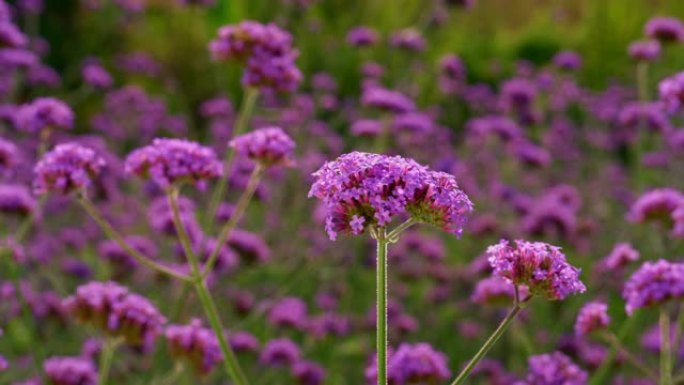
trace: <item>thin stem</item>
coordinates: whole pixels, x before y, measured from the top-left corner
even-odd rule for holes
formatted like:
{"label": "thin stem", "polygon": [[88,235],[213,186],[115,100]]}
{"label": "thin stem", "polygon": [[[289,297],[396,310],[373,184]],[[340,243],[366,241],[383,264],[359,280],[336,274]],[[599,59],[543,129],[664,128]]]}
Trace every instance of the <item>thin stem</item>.
{"label": "thin stem", "polygon": [[667,308],[663,306],[660,310],[659,325],[660,323],[660,343],[661,347],[660,358],[660,385],[672,385],[672,356],[670,334],[670,327],[671,329],[670,319]]}
{"label": "thin stem", "polygon": [[[595,371],[590,380],[589,385],[602,385],[607,382],[607,378],[610,372],[611,366],[615,359],[618,350],[612,345],[606,357],[599,368]],[[637,312],[630,317],[625,322],[618,333],[618,341],[632,332],[633,327],[636,325],[641,313]]]}
{"label": "thin stem", "polygon": [[409,219],[399,225],[387,235],[387,240],[390,242],[395,242],[399,239],[398,238],[401,233],[409,228],[413,225],[417,223],[417,221],[413,218],[409,218]]}
{"label": "thin stem", "polygon": [[652,380],[657,381],[658,377],[656,373],[654,372],[646,366],[625,347],[614,333],[608,332],[603,335],[607,342],[612,346],[615,351],[620,352],[629,363],[637,369],[643,374]]}
{"label": "thin stem", "polygon": [[98,372],[98,385],[106,385],[108,382],[108,378],[111,366],[113,360],[114,354],[119,343],[119,339],[109,338],[106,338],[101,351],[100,356]]}
{"label": "thin stem", "polygon": [[[209,211],[209,231],[214,223],[216,212],[220,203],[224,196],[228,181],[230,177],[235,156],[235,151],[229,148],[226,153],[224,164],[224,176],[219,181],[215,189],[210,202]],[[234,125],[232,133],[233,138],[245,132],[257,101],[260,91],[256,88],[247,88],[244,99]]]}
{"label": "thin stem", "polygon": [[211,272],[218,258],[220,252],[225,245],[234,229],[244,214],[264,172],[264,167],[257,163],[250,176],[247,186],[239,198],[234,211],[227,222],[221,230],[215,246],[206,262],[203,273],[203,277],[206,278]]}
{"label": "thin stem", "polygon": [[235,385],[247,385],[249,384],[242,370],[234,353],[228,344],[217,308],[210,294],[202,277],[198,259],[191,246],[189,237],[180,217],[180,211],[178,205],[178,196],[179,192],[177,188],[172,188],[168,193],[168,198],[172,211],[173,221],[182,246],[192,270],[192,283],[197,293],[210,325],[218,340],[224,359],[224,366],[226,373]]}
{"label": "thin stem", "polygon": [[511,310],[492,334],[473,357],[467,365],[454,380],[450,385],[458,385],[463,383],[467,378],[470,373],[486,354],[494,345],[507,329],[518,314],[523,308],[520,303],[516,301],[516,302]]}
{"label": "thin stem", "polygon": [[78,199],[79,202],[84,209],[93,219],[103,231],[107,237],[113,240],[127,253],[136,259],[137,262],[149,268],[158,272],[186,282],[191,281],[190,277],[154,261],[145,256],[130,246],[126,241],[121,234],[118,233],[104,217],[93,203],[89,200],[85,194],[81,194]]}
{"label": "thin stem", "polygon": [[385,228],[378,228],[376,232],[377,251],[376,272],[376,339],[377,361],[377,385],[387,385],[387,291],[387,257],[388,243]]}

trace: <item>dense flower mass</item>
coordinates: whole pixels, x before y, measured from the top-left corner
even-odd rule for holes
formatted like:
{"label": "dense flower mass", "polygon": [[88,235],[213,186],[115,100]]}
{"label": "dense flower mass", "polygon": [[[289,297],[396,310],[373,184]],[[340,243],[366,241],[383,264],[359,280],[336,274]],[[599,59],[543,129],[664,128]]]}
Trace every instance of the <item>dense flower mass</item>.
{"label": "dense flower mass", "polygon": [[45,129],[71,129],[74,124],[74,114],[70,107],[60,100],[53,98],[38,98],[29,104],[22,106],[17,112],[15,118],[15,123],[18,129],[30,133],[37,133]]}
{"label": "dense flower mass", "polygon": [[680,263],[673,263],[662,259],[654,262],[645,262],[629,279],[625,284],[622,294],[626,304],[626,312],[631,315],[636,310],[642,308],[661,304],[669,300],[681,299],[684,295],[684,264]]}
{"label": "dense flower mass", "polygon": [[644,28],[646,36],[664,42],[675,42],[684,40],[684,24],[678,18],[672,17],[656,17],[648,21]]}
{"label": "dense flower mass", "polygon": [[132,293],[126,288],[114,282],[100,282],[94,281],[78,287],[74,295],[66,299],[64,305],[75,318],[82,322],[93,326],[110,335],[123,338],[129,345],[147,350],[151,348],[155,338],[161,333],[165,319],[151,302],[142,296]]}
{"label": "dense flower mass", "polygon": [[188,140],[159,138],[154,140],[152,144],[134,151],[126,158],[125,169],[127,173],[134,174],[144,178],[150,178],[162,188],[167,188],[182,183],[190,183],[200,188],[204,188],[209,180],[219,177],[223,174],[222,165],[212,150],[197,143]]}
{"label": "dense flower mass", "polygon": [[331,239],[335,239],[341,231],[360,235],[367,226],[387,226],[394,217],[407,214],[418,221],[434,225],[456,235],[460,235],[467,216],[472,210],[473,206],[466,194],[460,190],[453,176],[445,173],[432,171],[414,161],[397,156],[387,156],[369,153],[354,152],[340,156],[336,161],[326,163],[314,174],[315,180],[308,195],[321,199],[327,207],[326,229]]}
{"label": "dense flower mass", "polygon": [[53,193],[68,194],[72,192],[79,191],[89,186],[100,173],[105,165],[105,161],[91,149],[75,143],[67,143],[58,145],[51,151],[44,155],[34,168],[34,189],[37,194]]}
{"label": "dense flower mass", "polygon": [[49,357],[43,364],[43,369],[45,374],[51,385],[96,385],[98,374],[93,362],[87,358],[77,357]]}
{"label": "dense flower mass", "polygon": [[212,371],[213,368],[223,360],[219,345],[218,340],[212,330],[202,327],[202,322],[198,319],[193,319],[188,325],[170,325],[166,328],[165,333],[166,339],[172,356],[187,360],[196,372],[205,375]]}
{"label": "dense flower mass", "polygon": [[265,166],[282,165],[288,165],[292,163],[292,157],[295,144],[293,140],[279,127],[268,127],[259,129],[237,137],[230,142],[230,146],[235,149],[238,153]]}
{"label": "dense flower mass", "polygon": [[642,223],[651,221],[656,222],[660,222],[664,224],[669,228],[672,224],[672,216],[674,211],[679,207],[684,204],[684,195],[680,192],[674,189],[666,188],[661,189],[657,189],[646,192],[633,203],[627,215],[628,220],[635,223]]}
{"label": "dense flower mass", "polygon": [[224,26],[219,29],[217,38],[210,43],[209,49],[214,59],[222,61],[237,60],[245,62],[246,66],[243,78],[243,84],[253,87],[273,89],[277,91],[290,91],[295,89],[303,76],[295,64],[297,53],[292,46],[292,36],[274,24],[264,24],[253,21],[244,21],[238,24]]}
{"label": "dense flower mass", "polygon": [[586,385],[588,378],[587,373],[574,363],[565,354],[558,352],[554,352],[549,354],[543,354],[535,356],[529,358],[528,363],[529,367],[527,376],[524,381],[524,385]]}
{"label": "dense flower mass", "polygon": [[596,302],[590,302],[586,304],[581,308],[576,320],[575,327],[575,333],[578,335],[586,335],[598,330],[605,328],[610,322],[610,318],[608,314],[608,307],[606,303],[594,301]]}
{"label": "dense flower mass", "polygon": [[551,300],[561,300],[572,294],[582,293],[586,290],[585,285],[579,279],[580,270],[567,262],[566,258],[559,248],[542,242],[532,242],[517,240],[512,244],[505,240],[488,248],[487,255],[495,276],[503,278],[517,285],[527,285],[530,293],[534,295],[538,295]]}
{"label": "dense flower mass", "polygon": [[37,202],[31,195],[27,187],[20,185],[0,185],[0,213],[24,216],[31,214],[37,209]]}
{"label": "dense flower mass", "polygon": [[669,111],[673,112],[682,110],[684,103],[684,72],[676,74],[661,81],[659,85],[659,91],[660,97],[667,107]]}
{"label": "dense flower mass", "polygon": [[[388,383],[394,385],[429,384],[442,382],[450,377],[451,373],[448,367],[446,356],[442,353],[435,350],[430,344],[424,343],[418,343],[416,344],[401,344],[397,350],[389,352],[387,367]],[[372,365],[366,369],[366,375],[367,383],[371,384],[376,383],[377,373],[377,360],[373,360]]]}

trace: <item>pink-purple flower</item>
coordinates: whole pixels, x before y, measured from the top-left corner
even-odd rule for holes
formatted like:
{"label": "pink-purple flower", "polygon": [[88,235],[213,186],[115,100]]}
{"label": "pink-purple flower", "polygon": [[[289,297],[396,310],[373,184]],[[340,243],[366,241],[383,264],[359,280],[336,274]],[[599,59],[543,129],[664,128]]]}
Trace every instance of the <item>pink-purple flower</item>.
{"label": "pink-purple flower", "polygon": [[575,324],[575,333],[578,335],[587,335],[599,330],[606,328],[610,322],[610,318],[608,314],[608,306],[605,302],[593,301],[584,305],[579,312]]}
{"label": "pink-purple flower", "polygon": [[44,155],[34,168],[34,191],[39,194],[53,193],[68,194],[76,191],[80,191],[89,186],[92,182],[101,172],[106,162],[91,149],[75,143],[67,143],[58,145],[51,151]]}
{"label": "pink-purple flower", "polygon": [[294,141],[279,127],[268,127],[259,129],[237,137],[232,140],[229,145],[236,150],[239,154],[259,163],[267,167],[278,165],[290,165],[293,161],[292,157],[295,146]]}
{"label": "pink-purple flower", "polygon": [[674,263],[661,259],[654,262],[645,262],[628,280],[625,284],[622,295],[626,303],[625,307],[628,314],[632,314],[635,310],[651,306],[659,305],[667,301],[681,299],[684,295],[684,264],[680,263]]}

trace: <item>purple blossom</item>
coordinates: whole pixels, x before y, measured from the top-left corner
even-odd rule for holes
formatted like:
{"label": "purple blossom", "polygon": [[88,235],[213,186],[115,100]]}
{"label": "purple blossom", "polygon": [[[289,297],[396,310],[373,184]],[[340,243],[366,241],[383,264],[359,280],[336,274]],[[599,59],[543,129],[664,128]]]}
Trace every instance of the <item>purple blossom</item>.
{"label": "purple blossom", "polygon": [[437,226],[457,236],[461,234],[467,216],[472,210],[472,204],[466,194],[459,189],[454,177],[445,173],[432,171],[410,159],[358,152],[341,155],[336,161],[326,163],[314,174],[315,180],[309,193],[309,197],[315,197],[322,200],[328,210],[326,229],[330,238],[334,240],[339,232],[358,234],[368,226],[387,226],[394,217],[408,214],[416,220]]}
{"label": "purple blossom", "polygon": [[647,22],[644,28],[645,35],[664,43],[680,41],[684,40],[684,25],[678,18],[672,17],[654,17]]}
{"label": "purple blossom", "polygon": [[303,300],[295,297],[287,297],[278,302],[270,309],[267,317],[269,322],[275,326],[292,327],[297,329],[301,329],[305,327],[308,321],[307,306]]}
{"label": "purple blossom", "polygon": [[504,239],[497,244],[487,248],[488,259],[493,269],[494,276],[503,278],[517,285],[527,285],[532,295],[540,295],[549,300],[561,300],[572,294],[582,293],[587,289],[579,279],[580,269],[569,264],[559,247],[554,246],[541,242],[530,242],[516,239],[514,246]]}
{"label": "purple blossom", "polygon": [[293,162],[292,157],[295,146],[294,141],[279,127],[268,127],[255,130],[246,134],[241,135],[233,139],[228,145],[233,148],[240,154],[267,167],[277,165],[289,165]]}
{"label": "purple blossom", "polygon": [[350,29],[346,36],[346,41],[349,45],[357,47],[364,47],[371,46],[377,44],[379,40],[379,36],[376,30],[372,28],[364,26],[360,26]]}
{"label": "purple blossom", "polygon": [[51,151],[44,155],[34,168],[34,190],[37,194],[56,193],[65,195],[88,187],[99,174],[105,165],[105,161],[92,150],[75,143],[67,143],[58,145]]}
{"label": "purple blossom", "polygon": [[382,132],[383,128],[383,122],[378,120],[366,119],[361,119],[353,122],[350,128],[351,134],[355,136],[368,136],[373,137],[378,135]]}
{"label": "purple blossom", "polygon": [[626,303],[626,311],[630,315],[636,310],[642,308],[661,304],[672,299],[680,299],[684,294],[684,264],[680,263],[672,263],[661,259],[655,262],[645,262],[629,279],[625,284],[622,295]]}
{"label": "purple blossom", "polygon": [[28,42],[27,37],[11,22],[7,20],[0,20],[0,48],[21,48],[26,46]]}
{"label": "purple blossom", "polygon": [[299,361],[293,365],[291,370],[294,377],[299,385],[318,385],[322,384],[325,378],[325,369],[319,365],[313,362],[307,361]]}
{"label": "purple blossom", "polygon": [[260,355],[259,360],[263,364],[271,366],[289,366],[299,361],[301,355],[299,346],[291,340],[287,338],[272,339],[266,344]]}
{"label": "purple blossom", "polygon": [[626,217],[628,221],[635,223],[644,223],[649,221],[660,222],[664,223],[668,228],[671,227],[673,221],[672,216],[674,211],[684,203],[684,195],[680,192],[676,190],[668,188],[656,189],[646,192],[633,203]]}
{"label": "purple blossom", "polygon": [[81,75],[84,81],[91,86],[95,88],[101,89],[105,89],[111,87],[114,81],[110,74],[100,63],[95,60],[87,60],[83,65],[81,69]]}
{"label": "purple blossom", "polygon": [[670,112],[675,112],[683,109],[684,101],[684,72],[680,72],[661,81],[659,85],[659,94],[662,101]]}
{"label": "purple blossom", "polygon": [[[387,371],[388,383],[394,385],[429,384],[442,382],[450,377],[451,373],[448,367],[446,356],[442,353],[437,351],[428,343],[417,343],[412,345],[404,343],[400,345],[396,351],[390,350],[388,354]],[[377,359],[374,359],[370,367],[366,368],[365,375],[368,384],[375,383],[377,376]]]}
{"label": "purple blossom", "polygon": [[529,385],[586,385],[588,380],[588,374],[571,361],[569,357],[560,352],[554,352],[549,354],[543,354],[530,357],[528,361],[529,369],[524,384]]}
{"label": "purple blossom", "polygon": [[211,372],[214,367],[224,360],[220,348],[218,340],[213,331],[202,326],[202,322],[198,319],[192,319],[190,323],[186,325],[170,325],[166,327],[165,335],[169,348],[171,356],[189,361],[193,369],[201,375],[205,375]]}
{"label": "purple blossom", "polygon": [[98,374],[93,362],[87,358],[77,357],[50,357],[43,362],[43,369],[45,374],[51,385],[93,385],[97,384]]}
{"label": "purple blossom", "polygon": [[[100,256],[128,271],[134,271],[138,264],[136,260],[124,250],[121,247],[118,243],[112,240],[105,240],[98,245],[97,250]],[[125,240],[130,247],[147,257],[153,259],[157,257],[158,251],[154,242],[147,238],[140,236],[133,235],[131,236],[127,236]]]}
{"label": "purple blossom", "polygon": [[595,301],[585,304],[579,311],[575,324],[575,333],[581,336],[590,334],[597,330],[605,329],[610,324],[610,318],[608,314],[608,304],[601,302]]}
{"label": "purple blossom", "polygon": [[[503,305],[507,305],[511,303],[515,296],[515,287],[510,281],[497,277],[490,277],[482,279],[478,282],[470,298],[471,302],[478,304]],[[520,301],[523,300],[528,296],[528,290],[526,286],[522,285],[518,287]]]}
{"label": "purple blossom", "polygon": [[10,169],[14,166],[18,159],[18,150],[15,144],[7,140],[0,138],[0,172]]}
{"label": "purple blossom", "polygon": [[411,99],[398,91],[394,91],[379,87],[371,87],[364,90],[361,99],[361,103],[365,106],[396,113],[407,112],[415,109],[415,104]]}
{"label": "purple blossom", "polygon": [[660,56],[661,52],[661,47],[660,43],[656,40],[639,40],[641,41],[636,41],[630,44],[628,48],[628,53],[631,58],[637,61],[649,62],[656,60]]}
{"label": "purple blossom", "polygon": [[424,50],[426,46],[426,42],[422,35],[418,30],[412,29],[405,29],[393,33],[390,38],[390,45],[394,47],[404,49],[409,51],[420,52]]}
{"label": "purple blossom", "polygon": [[33,213],[37,210],[37,203],[33,196],[30,193],[28,188],[22,185],[0,185],[0,213],[17,215],[22,216],[27,216]]}
{"label": "purple blossom", "polygon": [[254,352],[258,350],[259,346],[259,340],[253,335],[249,333],[244,331],[240,331],[232,334],[229,337],[229,343],[232,349],[236,352]]}
{"label": "purple blossom", "polygon": [[15,123],[18,129],[30,133],[38,133],[45,129],[60,129],[67,130],[72,128],[74,123],[74,114],[70,107],[63,102],[55,98],[37,98],[29,104],[21,106],[15,116]]}
{"label": "purple blossom", "polygon": [[205,187],[208,180],[222,176],[223,172],[222,165],[212,150],[197,143],[188,140],[178,139],[157,138],[153,140],[152,144],[136,150],[129,155],[125,162],[125,172],[144,178],[150,178],[158,185],[164,189],[180,183],[190,183],[201,189]]}
{"label": "purple blossom", "polygon": [[612,250],[601,262],[600,266],[607,271],[613,271],[624,268],[630,263],[639,259],[639,253],[630,243],[617,243]]}
{"label": "purple blossom", "polygon": [[573,51],[561,51],[554,56],[552,60],[554,65],[560,69],[568,71],[575,71],[579,69],[582,64],[582,60],[581,56],[577,53]]}

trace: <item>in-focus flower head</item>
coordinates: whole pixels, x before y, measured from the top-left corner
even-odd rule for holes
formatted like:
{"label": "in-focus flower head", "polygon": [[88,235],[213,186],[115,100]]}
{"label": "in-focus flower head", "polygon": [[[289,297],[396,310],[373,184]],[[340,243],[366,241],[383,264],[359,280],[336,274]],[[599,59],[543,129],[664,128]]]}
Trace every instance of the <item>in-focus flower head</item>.
{"label": "in-focus flower head", "polygon": [[165,188],[182,183],[190,183],[201,189],[205,187],[208,180],[220,177],[223,173],[222,164],[211,149],[203,146],[198,143],[182,139],[156,138],[152,144],[136,150],[129,155],[125,162],[125,172],[137,175],[143,178],[150,178],[161,187]]}
{"label": "in-focus flower head", "polygon": [[575,324],[575,333],[581,336],[590,334],[595,331],[606,328],[610,322],[610,318],[608,314],[608,306],[605,302],[594,301],[586,304],[579,311]]}
{"label": "in-focus flower head", "polygon": [[268,127],[255,130],[249,133],[241,135],[233,139],[229,145],[242,155],[267,167],[277,165],[289,165],[293,162],[292,157],[295,146],[294,141],[279,127]]}
{"label": "in-focus flower head", "polygon": [[66,130],[72,128],[74,123],[74,114],[70,107],[59,99],[48,97],[34,99],[31,103],[21,106],[15,116],[15,123],[18,129],[30,133],[38,133],[44,129],[61,129]]}
{"label": "in-focus flower head", "polygon": [[193,319],[188,325],[169,325],[165,331],[165,336],[169,347],[170,353],[173,357],[184,359],[190,362],[192,368],[201,375],[205,375],[211,372],[214,367],[224,360],[223,358],[217,337],[212,330],[202,326],[202,322],[198,319]]}
{"label": "in-focus flower head", "polygon": [[561,300],[572,294],[582,293],[587,289],[579,278],[580,270],[567,262],[566,258],[559,248],[542,242],[530,242],[522,240],[516,240],[513,245],[504,239],[497,244],[487,248],[488,259],[493,269],[493,275],[507,280],[517,285],[527,285],[531,295],[539,295],[550,300]]}
{"label": "in-focus flower head", "polygon": [[560,352],[554,352],[549,354],[543,354],[530,357],[528,361],[528,373],[524,382],[525,385],[587,385],[588,374],[578,366],[568,357]]}
{"label": "in-focus flower head", "polygon": [[98,176],[105,165],[105,161],[91,149],[75,143],[67,143],[58,145],[51,151],[44,155],[34,168],[34,190],[37,194],[58,193],[65,195],[86,188]]}
{"label": "in-focus flower head", "polygon": [[622,295],[626,303],[626,311],[630,315],[636,310],[642,308],[660,304],[673,299],[681,299],[684,295],[684,264],[680,263],[673,263],[662,259],[654,262],[645,262],[629,279],[625,284]]}
{"label": "in-focus flower head", "polygon": [[[387,371],[388,383],[394,385],[428,384],[439,383],[444,381],[450,377],[451,373],[448,367],[448,360],[444,354],[434,349],[430,344],[426,343],[407,344],[403,342],[396,351],[391,349],[388,353]],[[365,375],[368,384],[376,383],[377,379],[377,358],[374,358],[370,366],[366,368]]]}
{"label": "in-focus flower head", "polygon": [[46,359],[43,364],[43,369],[47,378],[50,382],[50,385],[94,385],[97,383],[98,375],[95,365],[90,359],[82,357],[61,357],[57,356]]}
{"label": "in-focus flower head", "polygon": [[654,17],[648,21],[644,28],[645,34],[649,37],[664,43],[680,41],[684,40],[684,24],[678,18],[672,17]]}
{"label": "in-focus flower head", "polygon": [[315,197],[322,200],[328,210],[326,229],[331,239],[335,239],[339,232],[361,234],[367,226],[387,226],[394,217],[407,214],[416,220],[437,226],[452,234],[461,235],[468,214],[472,211],[473,205],[465,193],[460,190],[453,176],[445,173],[432,171],[412,160],[400,157],[358,152],[354,152],[340,156],[334,161],[326,163],[313,175],[315,179],[308,197]]}

